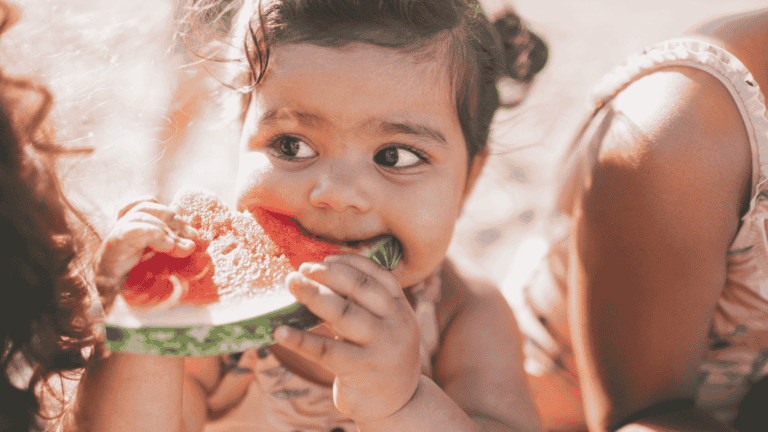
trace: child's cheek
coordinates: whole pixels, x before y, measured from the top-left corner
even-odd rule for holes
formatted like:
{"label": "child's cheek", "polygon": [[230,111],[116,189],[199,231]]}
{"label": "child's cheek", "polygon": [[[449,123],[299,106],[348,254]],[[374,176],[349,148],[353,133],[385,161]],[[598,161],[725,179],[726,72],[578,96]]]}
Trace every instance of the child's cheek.
{"label": "child's cheek", "polygon": [[262,204],[266,196],[270,194],[269,179],[273,169],[270,160],[266,154],[259,152],[242,152],[240,158],[236,186],[237,209],[241,211],[249,209]]}
{"label": "child's cheek", "polygon": [[395,268],[395,274],[402,286],[406,286],[414,284],[426,277],[437,268],[446,256],[454,228],[455,219],[449,209],[438,204],[437,206],[424,206],[410,215],[408,225],[405,229],[403,237],[404,251],[403,266],[399,273]]}

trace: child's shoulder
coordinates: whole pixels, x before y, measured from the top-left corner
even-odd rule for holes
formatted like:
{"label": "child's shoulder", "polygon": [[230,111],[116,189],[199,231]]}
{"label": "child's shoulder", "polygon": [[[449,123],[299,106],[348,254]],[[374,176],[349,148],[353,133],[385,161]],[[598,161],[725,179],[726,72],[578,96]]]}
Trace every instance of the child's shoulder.
{"label": "child's shoulder", "polygon": [[468,266],[459,267],[453,262],[446,260],[441,273],[442,283],[441,299],[437,306],[437,315],[441,330],[439,346],[433,360],[433,378],[458,405],[486,421],[490,419],[515,427],[519,430],[540,430],[539,422],[534,404],[527,390],[527,380],[523,369],[522,340],[512,310],[495,284],[487,280]]}
{"label": "child's shoulder", "polygon": [[449,326],[460,318],[472,320],[481,316],[494,316],[511,314],[511,309],[506,302],[497,285],[481,276],[478,271],[470,267],[460,265],[449,259],[445,260],[441,273],[441,290],[440,299],[437,305],[437,317],[441,330],[445,331]]}

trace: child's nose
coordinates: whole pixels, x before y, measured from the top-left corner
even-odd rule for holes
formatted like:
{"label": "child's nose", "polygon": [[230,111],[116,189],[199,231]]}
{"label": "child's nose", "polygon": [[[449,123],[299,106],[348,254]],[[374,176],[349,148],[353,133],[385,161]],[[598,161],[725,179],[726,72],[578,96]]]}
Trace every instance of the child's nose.
{"label": "child's nose", "polygon": [[331,209],[338,212],[350,210],[362,213],[368,212],[372,207],[372,200],[366,188],[366,180],[360,171],[351,166],[343,166],[339,164],[330,167],[316,182],[310,193],[310,204],[317,207]]}

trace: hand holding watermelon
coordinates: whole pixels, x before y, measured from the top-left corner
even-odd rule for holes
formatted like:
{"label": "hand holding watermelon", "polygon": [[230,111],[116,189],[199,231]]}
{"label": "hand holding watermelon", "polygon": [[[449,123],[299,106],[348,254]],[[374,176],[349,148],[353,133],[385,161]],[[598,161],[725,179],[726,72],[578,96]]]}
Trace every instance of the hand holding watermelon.
{"label": "hand holding watermelon", "polygon": [[279,327],[275,333],[276,342],[316,362],[334,374],[334,396],[336,408],[356,421],[371,420],[384,418],[396,412],[408,402],[418,387],[420,373],[420,347],[419,328],[415,314],[393,274],[364,257],[353,255],[341,255],[327,257],[324,262],[302,264],[298,273],[292,273],[287,280],[288,287],[298,300],[328,325],[337,337],[333,339],[285,326]]}
{"label": "hand holding watermelon", "polygon": [[253,213],[231,211],[212,193],[203,189],[186,188],[179,191],[169,208],[151,200],[140,200],[121,211],[121,217],[102,248],[98,278],[108,314],[105,322],[107,347],[116,351],[182,356],[210,355],[241,351],[271,343],[273,330],[283,324],[306,330],[320,321],[286,289],[285,278],[303,263],[321,261],[329,255],[348,253],[368,256],[370,265],[392,269],[403,251],[395,237],[387,236],[354,247],[322,241],[304,232],[290,216],[278,214],[258,208]]}
{"label": "hand holding watermelon", "polygon": [[158,252],[174,258],[182,258],[190,256],[196,248],[196,242],[199,238],[199,233],[168,207],[160,204],[154,198],[142,197],[124,206],[118,213],[119,221],[105,239],[99,251],[96,269],[96,281],[104,310],[108,313],[115,299],[126,280],[128,272],[137,265],[150,259]]}

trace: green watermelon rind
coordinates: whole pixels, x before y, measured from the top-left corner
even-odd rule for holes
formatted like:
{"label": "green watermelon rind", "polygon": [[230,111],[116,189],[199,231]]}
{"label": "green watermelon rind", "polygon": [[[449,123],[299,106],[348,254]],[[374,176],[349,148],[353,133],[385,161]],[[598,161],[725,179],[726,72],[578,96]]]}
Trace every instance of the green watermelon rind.
{"label": "green watermelon rind", "polygon": [[384,268],[388,270],[393,270],[396,266],[401,258],[403,253],[401,244],[395,237],[389,236],[384,240],[375,245],[374,249],[367,254],[367,257],[371,259]]}
{"label": "green watermelon rind", "polygon": [[182,327],[150,327],[128,328],[104,323],[104,331],[106,346],[111,351],[169,356],[207,356],[238,352],[275,343],[272,334],[277,327],[285,325],[304,330],[309,329],[319,324],[320,320],[303,305],[297,302],[284,308],[256,317],[232,323],[216,325],[198,325]]}
{"label": "green watermelon rind", "polygon": [[[320,320],[305,305],[295,302],[286,306],[258,316],[230,323],[168,326],[160,325],[135,325],[143,320],[133,315],[128,308],[123,312],[129,320],[117,319],[111,323],[109,318],[103,325],[106,347],[112,351],[170,356],[210,356],[238,352],[275,343],[272,334],[279,325],[286,325],[303,330],[307,330],[320,324]],[[365,255],[390,271],[396,266],[403,254],[402,246],[395,238],[391,236],[378,244]]]}

